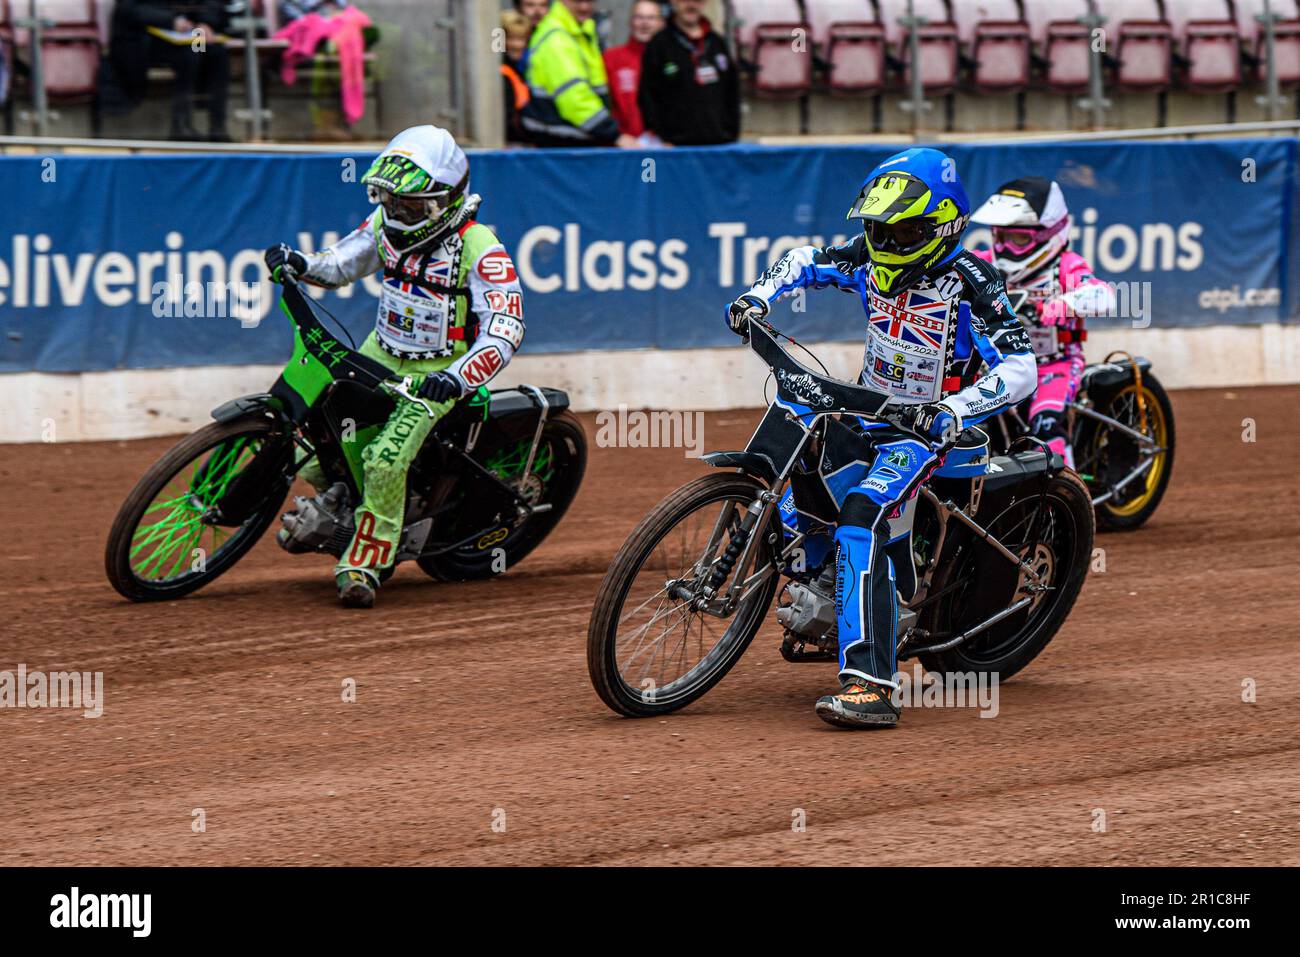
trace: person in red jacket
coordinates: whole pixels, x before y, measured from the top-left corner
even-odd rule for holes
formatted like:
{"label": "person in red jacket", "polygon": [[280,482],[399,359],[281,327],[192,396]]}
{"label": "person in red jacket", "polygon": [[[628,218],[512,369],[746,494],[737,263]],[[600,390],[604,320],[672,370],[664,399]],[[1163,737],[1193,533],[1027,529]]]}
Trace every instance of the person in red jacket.
{"label": "person in red jacket", "polygon": [[637,100],[640,82],[642,56],[647,42],[665,26],[660,3],[653,0],[635,0],[632,8],[629,39],[626,44],[608,49],[603,53],[609,79],[614,116],[621,132],[633,137],[640,137],[645,130]]}

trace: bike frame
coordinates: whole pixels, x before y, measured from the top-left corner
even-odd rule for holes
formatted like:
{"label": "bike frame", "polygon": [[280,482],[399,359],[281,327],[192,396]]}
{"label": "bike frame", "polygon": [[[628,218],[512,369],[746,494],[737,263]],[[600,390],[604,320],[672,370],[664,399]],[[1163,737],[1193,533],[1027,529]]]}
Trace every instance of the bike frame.
{"label": "bike frame", "polygon": [[[702,557],[692,566],[697,583],[707,570],[711,580],[696,593],[680,581],[669,583],[669,593],[691,602],[694,609],[718,618],[729,617],[744,599],[776,573],[789,574],[790,558],[808,535],[798,531],[778,553],[778,566],[768,564],[748,575],[759,539],[754,530],[768,529],[773,513],[810,441],[821,434],[822,422],[841,415],[860,416],[887,423],[923,441],[928,440],[881,413],[889,399],[858,386],[848,386],[855,391],[880,398],[875,414],[842,406],[823,411],[794,412],[778,398],[770,408],[786,408],[784,419],[802,432],[767,488],[747,506],[739,528],[730,535],[732,549],[738,537],[743,543],[740,553],[730,562],[716,554],[727,534],[735,508],[723,510],[717,519]],[[925,484],[918,493],[934,507],[939,523],[939,533],[931,557],[909,601],[899,603],[905,610],[899,629],[905,633],[897,649],[899,659],[922,653],[949,650],[1034,602],[1031,594],[939,645],[909,648],[919,609],[947,593],[929,594],[952,519],[958,521],[1019,570],[1029,590],[1047,590],[1041,575],[982,526],[967,510],[950,499],[941,499]],[[799,365],[768,334],[766,342],[753,348],[767,360],[773,347],[805,375],[824,384],[833,381]],[[972,512],[977,511],[983,477],[979,477],[972,495]],[[735,570],[730,586],[719,596],[718,587]],[[1030,526],[1036,535],[1041,498]],[[782,532],[768,533],[768,545],[778,544],[771,539]],[[754,338],[768,333],[754,330]]]}
{"label": "bike frame", "polygon": [[[350,382],[413,402],[432,419],[439,415],[433,405],[415,393],[418,383],[413,375],[395,380],[388,368],[339,341],[324,328],[296,277],[286,268],[279,307],[294,327],[293,355],[268,393],[235,399],[213,411],[214,419],[227,420],[260,408],[278,416],[297,449],[292,465],[294,475],[314,455],[329,472],[343,467],[352,480],[354,494],[363,488],[362,450],[383,425],[379,422],[357,429],[352,441],[345,441],[328,416],[317,409],[339,383]],[[552,503],[530,503],[517,489],[480,464],[471,455],[484,421],[470,425],[464,448],[446,438],[437,439],[444,453],[459,460],[481,481],[514,504],[518,522],[553,508]],[[421,521],[405,526],[399,547],[398,560],[437,556],[459,549],[500,526],[494,522],[452,543],[423,551],[424,538],[407,540],[408,535]],[[522,477],[530,476],[552,406],[543,389],[522,383],[517,390],[530,398],[539,411]],[[302,433],[309,426],[327,440],[314,443]],[[485,389],[481,400],[486,403],[490,394]],[[435,500],[429,506],[436,509],[440,502]]]}

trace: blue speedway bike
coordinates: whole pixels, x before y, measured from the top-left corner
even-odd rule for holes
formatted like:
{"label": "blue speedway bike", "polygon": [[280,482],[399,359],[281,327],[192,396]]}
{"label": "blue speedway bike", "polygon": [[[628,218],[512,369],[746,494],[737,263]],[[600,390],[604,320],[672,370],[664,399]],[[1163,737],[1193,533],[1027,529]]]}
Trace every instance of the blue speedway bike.
{"label": "blue speedway bike", "polygon": [[[800,365],[777,341],[778,330],[753,322],[749,347],[768,365],[776,384],[775,397],[744,451],[710,452],[703,461],[721,471],[699,477],[671,493],[649,512],[626,540],[600,586],[588,628],[588,669],[597,694],[614,712],[631,717],[658,716],[681,708],[703,696],[727,674],[754,638],[775,598],[783,658],[790,662],[837,660],[834,547],[825,547],[839,510],[836,490],[851,473],[859,475],[872,457],[856,424],[881,420],[906,430],[888,396]],[[1070,613],[1088,572],[1096,529],[1091,497],[1082,480],[1034,438],[1017,439],[1007,455],[990,457],[988,435],[970,427],[946,447],[947,458],[899,515],[890,519],[890,554],[898,586],[898,659],[917,658],[930,672],[989,672],[1002,681],[1024,668],[1044,649]],[[781,501],[792,486],[800,498],[797,512]]]}

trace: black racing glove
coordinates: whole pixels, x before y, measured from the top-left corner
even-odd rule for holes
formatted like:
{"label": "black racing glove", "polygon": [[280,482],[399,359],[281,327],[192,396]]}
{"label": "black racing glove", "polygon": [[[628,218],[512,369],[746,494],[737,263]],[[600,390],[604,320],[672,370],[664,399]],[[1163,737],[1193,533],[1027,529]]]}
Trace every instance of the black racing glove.
{"label": "black racing glove", "polygon": [[896,421],[905,427],[945,444],[955,441],[961,430],[959,420],[953,411],[944,405],[932,403],[901,406],[896,416]]}
{"label": "black racing glove", "polygon": [[730,329],[738,335],[748,337],[748,328],[750,321],[763,319],[768,315],[770,308],[768,302],[758,296],[747,293],[737,298],[729,307],[726,316],[727,323]]}
{"label": "black racing glove", "polygon": [[264,260],[273,282],[280,283],[284,280],[281,271],[286,265],[295,276],[303,276],[307,269],[307,262],[304,255],[283,243],[267,248],[264,253]]}
{"label": "black racing glove", "polygon": [[463,392],[462,384],[457,377],[447,371],[441,371],[428,374],[415,393],[422,398],[437,403],[441,403],[461,396]]}

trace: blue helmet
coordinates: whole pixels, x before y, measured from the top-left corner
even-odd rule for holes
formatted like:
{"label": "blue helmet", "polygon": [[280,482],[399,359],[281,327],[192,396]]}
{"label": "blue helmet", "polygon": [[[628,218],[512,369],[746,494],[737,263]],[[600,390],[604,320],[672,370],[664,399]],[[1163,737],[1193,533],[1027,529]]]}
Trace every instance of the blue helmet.
{"label": "blue helmet", "polygon": [[970,216],[970,204],[956,171],[955,161],[942,152],[928,148],[910,148],[887,159],[874,168],[862,185],[847,218],[863,220],[867,249],[872,263],[875,286],[883,293],[893,295],[905,291],[925,273],[954,255]]}

